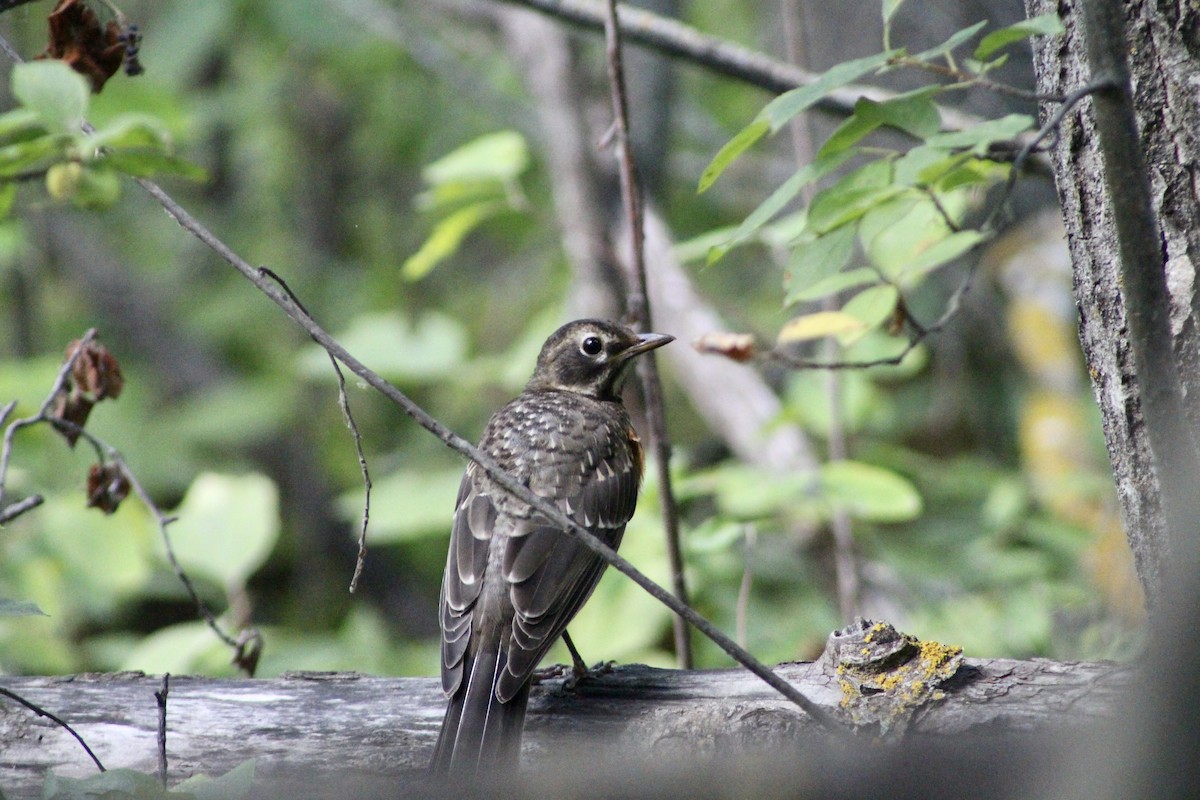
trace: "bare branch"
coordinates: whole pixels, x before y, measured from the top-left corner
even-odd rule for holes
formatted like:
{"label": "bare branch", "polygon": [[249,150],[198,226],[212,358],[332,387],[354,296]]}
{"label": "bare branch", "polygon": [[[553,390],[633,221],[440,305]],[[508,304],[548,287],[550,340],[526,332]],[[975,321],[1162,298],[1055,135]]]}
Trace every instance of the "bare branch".
{"label": "bare branch", "polygon": [[87,754],[96,765],[100,772],[105,772],[106,768],[79,734],[67,723],[55,715],[28,701],[8,689],[0,687],[0,696],[4,696],[28,709],[38,715],[48,719],[68,732],[81,746]]}
{"label": "bare branch", "polygon": [[[616,0],[608,0],[605,27],[608,69],[614,118],[614,130],[621,191],[630,238],[630,264],[627,299],[627,313],[635,328],[653,330],[652,313],[648,296],[644,247],[644,210],[634,157],[630,143],[628,110]],[[670,444],[667,436],[661,386],[655,357],[652,353],[638,363],[638,373],[642,383],[651,448],[654,454],[662,514],[673,587],[676,596],[684,605],[689,603],[682,556],[679,521],[670,472]],[[676,655],[680,668],[689,669],[693,664],[690,629],[680,616],[673,617]]]}

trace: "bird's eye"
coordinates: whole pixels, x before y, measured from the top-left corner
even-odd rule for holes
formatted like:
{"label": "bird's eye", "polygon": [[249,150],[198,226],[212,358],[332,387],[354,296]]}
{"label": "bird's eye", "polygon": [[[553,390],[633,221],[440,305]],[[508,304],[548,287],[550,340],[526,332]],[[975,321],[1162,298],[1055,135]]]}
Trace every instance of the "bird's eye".
{"label": "bird's eye", "polygon": [[600,354],[603,349],[603,345],[600,339],[594,336],[589,336],[582,341],[580,349],[582,353],[589,356],[595,356]]}

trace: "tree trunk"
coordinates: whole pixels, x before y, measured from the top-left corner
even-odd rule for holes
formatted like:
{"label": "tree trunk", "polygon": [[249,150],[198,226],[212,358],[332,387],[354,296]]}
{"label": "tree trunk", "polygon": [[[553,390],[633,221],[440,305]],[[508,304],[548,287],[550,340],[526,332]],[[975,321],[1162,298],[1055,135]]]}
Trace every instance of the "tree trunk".
{"label": "tree trunk", "polygon": [[[1052,153],[1072,256],[1082,344],[1095,395],[1102,413],[1104,434],[1139,575],[1151,609],[1160,606],[1172,532],[1186,541],[1195,537],[1196,474],[1170,475],[1162,453],[1155,453],[1154,436],[1195,452],[1195,436],[1200,427],[1200,284],[1197,280],[1197,263],[1200,258],[1200,189],[1196,166],[1200,160],[1200,96],[1195,89],[1200,78],[1200,10],[1192,0],[1132,0],[1124,4],[1125,40],[1106,43],[1116,53],[1128,54],[1135,115],[1148,175],[1151,211],[1156,219],[1163,258],[1136,265],[1166,284],[1170,341],[1142,342],[1149,354],[1172,355],[1179,389],[1147,380],[1147,359],[1138,355],[1137,321],[1129,316],[1130,287],[1122,272],[1121,243],[1117,228],[1124,212],[1115,213],[1105,182],[1106,162],[1093,108],[1101,108],[1099,98],[1082,103],[1065,118]],[[1066,36],[1041,38],[1035,50],[1038,91],[1062,96],[1092,81],[1081,0],[1026,0],[1030,15],[1058,11],[1067,27]],[[1156,391],[1179,394],[1182,411],[1172,419],[1155,419],[1148,409]],[[1171,481],[1182,482],[1182,490],[1168,491]]]}

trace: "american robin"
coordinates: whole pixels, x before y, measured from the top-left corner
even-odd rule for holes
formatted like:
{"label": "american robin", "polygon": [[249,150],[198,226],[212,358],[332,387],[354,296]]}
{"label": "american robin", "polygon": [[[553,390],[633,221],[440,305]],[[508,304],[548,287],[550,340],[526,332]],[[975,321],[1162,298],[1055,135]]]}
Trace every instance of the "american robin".
{"label": "american robin", "polygon": [[[449,701],[430,769],[438,774],[475,775],[483,768],[511,768],[517,764],[533,669],[591,594],[607,564],[575,538],[503,490],[473,462],[467,468],[458,492],[440,603],[442,682]],[[674,340],[670,335],[637,333],[612,321],[586,319],[565,324],[546,340],[526,390],[491,417],[478,447],[508,473],[615,549],[635,508],[644,462],[642,447],[620,398],[621,385],[635,357]]]}

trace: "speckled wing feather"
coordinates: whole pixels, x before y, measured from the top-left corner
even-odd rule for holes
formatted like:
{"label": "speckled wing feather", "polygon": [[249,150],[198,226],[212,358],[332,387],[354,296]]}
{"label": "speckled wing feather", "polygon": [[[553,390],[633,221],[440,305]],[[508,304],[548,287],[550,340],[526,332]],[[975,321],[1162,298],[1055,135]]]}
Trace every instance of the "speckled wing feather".
{"label": "speckled wing feather", "polygon": [[[443,687],[452,694],[460,684],[473,629],[487,628],[474,618],[476,600],[486,591],[506,590],[511,607],[511,622],[498,632],[508,660],[496,680],[496,696],[502,703],[514,696],[593,590],[606,564],[585,546],[503,492],[472,463],[464,477],[458,497],[443,591]],[[583,403],[556,392],[546,392],[524,396],[496,414],[482,440],[486,449],[505,469],[611,546],[616,548],[635,506],[641,471],[641,450],[624,409],[618,403],[597,401]]]}

